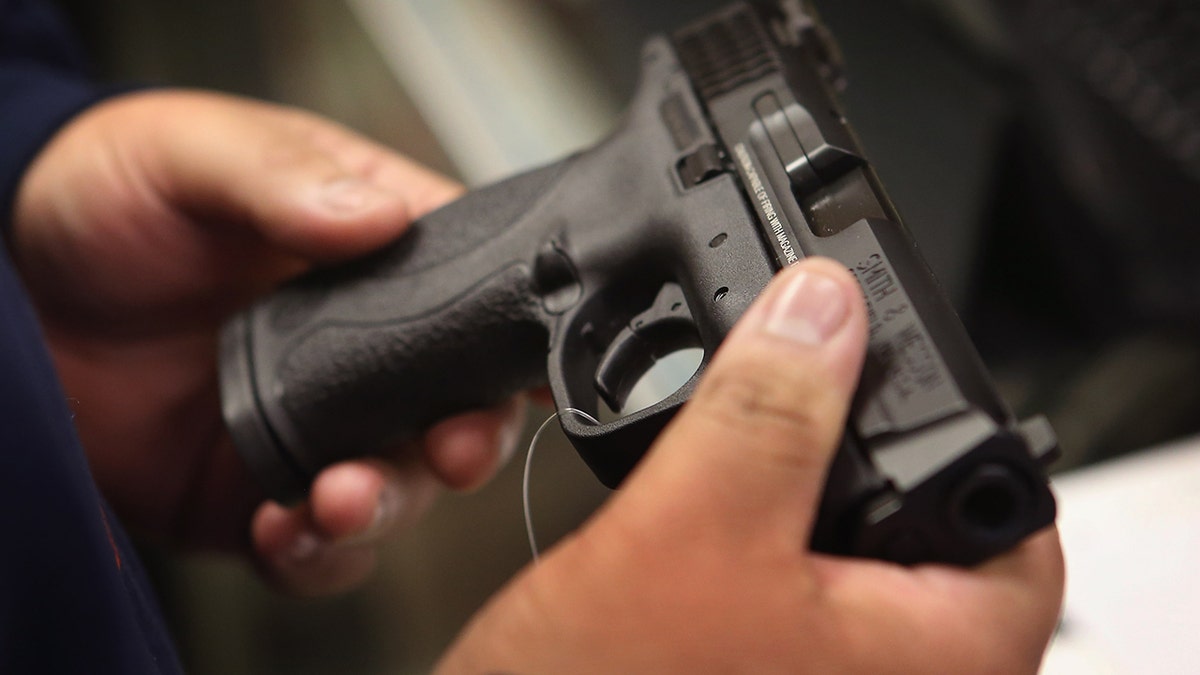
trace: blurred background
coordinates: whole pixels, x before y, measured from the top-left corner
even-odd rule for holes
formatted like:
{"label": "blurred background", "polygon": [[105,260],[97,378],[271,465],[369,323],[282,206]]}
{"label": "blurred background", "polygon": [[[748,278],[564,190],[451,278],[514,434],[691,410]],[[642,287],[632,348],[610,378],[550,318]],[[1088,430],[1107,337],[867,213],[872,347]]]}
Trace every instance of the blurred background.
{"label": "blurred background", "polygon": [[[1158,0],[828,0],[816,3],[844,49],[850,86],[845,95],[849,117],[924,253],[954,301],[1007,398],[1019,414],[1048,413],[1065,450],[1059,469],[1075,467],[1193,433],[1200,425],[1200,273],[1195,262],[1200,240],[1200,11],[1195,3]],[[671,29],[725,3],[703,0],[211,0],[201,3],[165,3],[154,0],[60,0],[90,48],[102,78],[218,89],[304,107],[340,121],[474,186],[562,156],[599,139],[612,127],[636,84],[639,46],[653,32]],[[522,523],[519,457],[494,483],[472,495],[443,497],[428,520],[388,546],[380,573],[361,591],[333,601],[292,601],[260,588],[251,572],[227,560],[173,560],[149,550],[187,665],[192,673],[423,673],[482,602],[530,559]],[[543,438],[533,469],[532,502],[539,539],[546,546],[582,522],[607,495],[554,430]],[[531,411],[530,431],[551,412]]]}

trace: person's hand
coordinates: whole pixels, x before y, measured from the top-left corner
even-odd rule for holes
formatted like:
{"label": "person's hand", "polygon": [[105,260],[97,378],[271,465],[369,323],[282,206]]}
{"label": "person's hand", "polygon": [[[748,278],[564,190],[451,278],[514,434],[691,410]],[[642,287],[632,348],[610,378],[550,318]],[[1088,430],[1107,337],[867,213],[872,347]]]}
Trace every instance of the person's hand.
{"label": "person's hand", "polygon": [[480,611],[439,665],[441,673],[1035,673],[1055,624],[1063,590],[1063,561],[1053,527],[1032,537],[1015,550],[971,570],[929,565],[912,567],[810,553],[806,548],[827,467],[840,437],[865,351],[866,320],[861,291],[849,273],[830,260],[808,260],[782,273],[735,328],[713,360],[694,395],[614,498],[582,529],[529,568]]}
{"label": "person's hand", "polygon": [[319,474],[306,504],[289,509],[261,499],[232,447],[220,417],[216,375],[217,331],[224,319],[255,297],[308,267],[365,253],[398,237],[410,221],[459,194],[459,186],[333,124],[299,111],[220,95],[161,90],[117,97],[82,113],[56,135],[34,161],[19,187],[12,236],[12,251],[38,310],[97,482],[119,513],[135,526],[189,545],[253,550],[262,568],[285,587],[307,594],[339,590],[360,581],[374,565],[373,541],[391,527],[418,515],[429,502],[439,481],[457,489],[476,486],[491,477],[520,428],[521,402],[448,420],[430,430],[418,447],[407,448],[398,464],[375,461],[346,462]]}

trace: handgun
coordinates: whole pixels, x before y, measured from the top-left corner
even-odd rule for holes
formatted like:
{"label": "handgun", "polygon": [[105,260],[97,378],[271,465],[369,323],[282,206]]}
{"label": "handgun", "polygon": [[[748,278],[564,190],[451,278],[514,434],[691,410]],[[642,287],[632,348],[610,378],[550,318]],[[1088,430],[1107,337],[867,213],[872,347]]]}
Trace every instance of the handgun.
{"label": "handgun", "polygon": [[[644,44],[640,84],[617,128],[600,143],[557,162],[474,191],[413,223],[408,232],[383,250],[343,265],[317,269],[287,284],[231,320],[220,336],[220,375],[225,421],[242,456],[271,496],[285,500],[302,496],[318,470],[339,460],[393,449],[449,415],[497,404],[519,391],[549,383],[556,407],[588,413],[560,416],[562,429],[598,480],[616,488],[693,391],[712,353],[775,273],[809,256],[828,256],[847,266],[861,284],[869,315],[869,350],[840,447],[831,464],[810,545],[816,551],[914,564],[928,561],[970,566],[1006,550],[1056,518],[1045,470],[1057,453],[1057,439],[1044,416],[1019,423],[1001,398],[953,308],[920,254],[851,130],[839,98],[844,69],[838,47],[811,5],[797,0],[736,3]],[[694,375],[662,400],[637,411],[623,411],[636,382],[660,360],[684,348],[704,351]]]}

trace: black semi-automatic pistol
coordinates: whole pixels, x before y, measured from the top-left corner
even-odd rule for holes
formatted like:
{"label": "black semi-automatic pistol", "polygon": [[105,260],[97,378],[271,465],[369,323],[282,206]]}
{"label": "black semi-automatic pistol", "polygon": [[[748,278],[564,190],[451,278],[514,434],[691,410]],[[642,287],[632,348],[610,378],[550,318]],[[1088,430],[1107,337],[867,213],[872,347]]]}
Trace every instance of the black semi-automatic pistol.
{"label": "black semi-automatic pistol", "polygon": [[711,354],[776,272],[809,256],[831,256],[858,276],[869,311],[869,351],[842,444],[831,467],[811,544],[814,550],[897,561],[974,564],[1009,548],[1055,519],[1055,505],[1044,470],[1058,450],[1054,432],[1041,416],[1019,424],[1002,401],[956,314],[920,255],[846,121],[837,93],[842,71],[838,49],[811,8],[798,0],[733,4],[644,47],[641,84],[620,126],[600,144],[562,160],[468,194],[419,220],[393,245],[366,258],[302,276],[232,320],[221,337],[221,374],[224,414],[238,448],[272,497],[301,497],[320,468],[339,460],[393,448],[449,415],[496,404],[518,391],[549,382],[556,405],[603,418],[603,407],[622,411],[635,383],[658,359],[685,348],[701,348],[705,356],[693,377],[666,398],[648,407],[593,423],[573,414],[560,417],[563,430],[599,480],[616,487],[691,393]]}

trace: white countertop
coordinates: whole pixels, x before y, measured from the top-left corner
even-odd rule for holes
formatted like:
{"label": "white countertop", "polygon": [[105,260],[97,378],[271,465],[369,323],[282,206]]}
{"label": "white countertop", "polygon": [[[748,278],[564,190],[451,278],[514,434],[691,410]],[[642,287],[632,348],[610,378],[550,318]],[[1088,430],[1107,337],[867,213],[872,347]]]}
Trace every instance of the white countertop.
{"label": "white countertop", "polygon": [[1063,475],[1053,481],[1059,504],[1059,525],[1067,562],[1067,587],[1063,623],[1043,667],[1042,675],[1100,675],[1200,673],[1200,436]]}

